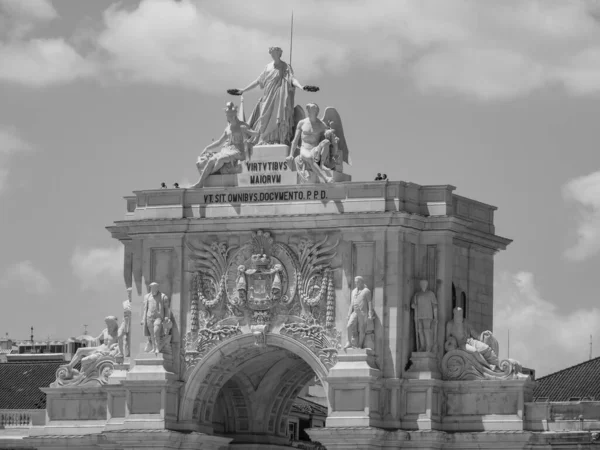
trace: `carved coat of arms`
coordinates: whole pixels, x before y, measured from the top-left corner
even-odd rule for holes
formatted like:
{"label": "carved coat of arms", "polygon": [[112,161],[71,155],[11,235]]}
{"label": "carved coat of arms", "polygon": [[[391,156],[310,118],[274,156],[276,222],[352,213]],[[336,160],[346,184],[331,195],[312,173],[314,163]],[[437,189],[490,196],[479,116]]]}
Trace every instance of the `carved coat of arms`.
{"label": "carved coat of arms", "polygon": [[249,309],[256,311],[262,311],[269,310],[280,300],[282,288],[281,274],[283,267],[281,264],[273,263],[270,257],[265,254],[256,254],[251,256],[251,264],[249,268],[244,265],[238,266],[238,277],[236,281],[236,288],[240,301],[246,304]]}
{"label": "carved coat of arms", "polygon": [[[206,243],[202,242],[192,243],[188,240],[190,283],[190,313],[189,330],[185,339],[185,360],[188,366],[194,365],[209,349],[220,341],[245,332],[254,334],[257,344],[264,345],[268,331],[277,332],[310,342],[315,349],[322,347],[335,352],[339,336],[334,329],[335,297],[332,263],[339,241],[332,244],[327,236],[316,242],[308,238],[292,237],[289,244],[275,241],[269,232],[259,230],[252,233],[252,238],[240,247],[232,247],[223,242]],[[319,336],[308,339],[294,323],[311,326],[314,334],[317,326]],[[331,364],[330,357],[326,365]]]}

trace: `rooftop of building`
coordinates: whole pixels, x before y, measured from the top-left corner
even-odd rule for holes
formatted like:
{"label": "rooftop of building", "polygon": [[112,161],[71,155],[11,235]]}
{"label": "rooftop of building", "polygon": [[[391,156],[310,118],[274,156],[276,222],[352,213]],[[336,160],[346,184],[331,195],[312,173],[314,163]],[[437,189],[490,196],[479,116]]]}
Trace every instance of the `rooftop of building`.
{"label": "rooftop of building", "polygon": [[317,415],[326,417],[328,412],[326,407],[302,397],[298,397],[292,406],[291,411],[298,414]]}
{"label": "rooftop of building", "polygon": [[[38,355],[27,355],[32,357],[0,364],[0,409],[46,409],[46,395],[38,388],[49,386],[56,378],[56,372],[58,367],[65,362],[57,357],[49,360],[43,360],[33,357]],[[24,356],[22,355],[8,355],[9,357],[14,356]]]}
{"label": "rooftop of building", "polygon": [[537,379],[537,385],[534,391],[534,401],[562,402],[568,401],[591,400],[600,401],[600,356]]}

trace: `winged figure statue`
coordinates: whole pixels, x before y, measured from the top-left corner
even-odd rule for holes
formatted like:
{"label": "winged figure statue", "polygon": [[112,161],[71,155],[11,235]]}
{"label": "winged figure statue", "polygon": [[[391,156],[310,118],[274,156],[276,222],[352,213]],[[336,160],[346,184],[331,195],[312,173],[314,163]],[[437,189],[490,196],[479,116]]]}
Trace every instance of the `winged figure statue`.
{"label": "winged figure statue", "polygon": [[[331,171],[343,172],[343,161],[351,165],[351,161],[340,115],[334,107],[327,107],[321,118],[318,117],[320,107],[314,103],[308,103],[306,107],[306,115],[300,106],[295,106],[294,113],[295,133],[290,149],[288,160],[294,160],[297,170],[303,182],[314,182],[318,180],[322,182],[332,182]],[[295,155],[299,146],[299,155]]]}

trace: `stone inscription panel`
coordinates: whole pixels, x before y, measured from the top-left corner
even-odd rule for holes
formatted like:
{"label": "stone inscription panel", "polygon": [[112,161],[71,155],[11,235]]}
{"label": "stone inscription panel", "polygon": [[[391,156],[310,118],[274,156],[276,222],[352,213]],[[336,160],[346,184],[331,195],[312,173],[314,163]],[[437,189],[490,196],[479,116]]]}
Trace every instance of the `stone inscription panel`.
{"label": "stone inscription panel", "polygon": [[156,414],[160,413],[161,407],[161,392],[131,392],[131,414]]}
{"label": "stone inscription panel", "polygon": [[446,414],[449,416],[475,415],[502,414],[516,414],[518,407],[518,393],[498,392],[493,392],[458,393],[448,393],[447,398],[447,410]]}
{"label": "stone inscription panel", "polygon": [[363,411],[365,408],[365,392],[364,387],[360,389],[336,389],[334,396],[334,407],[335,411]]}
{"label": "stone inscription panel", "polygon": [[426,413],[427,405],[427,394],[424,390],[420,392],[406,392],[406,410],[407,414],[422,414]]}
{"label": "stone inscription panel", "polygon": [[328,191],[320,189],[293,189],[288,190],[284,190],[252,192],[236,192],[208,194],[203,194],[203,202],[207,204],[251,203],[268,202],[312,201],[317,200],[323,201],[328,199]]}

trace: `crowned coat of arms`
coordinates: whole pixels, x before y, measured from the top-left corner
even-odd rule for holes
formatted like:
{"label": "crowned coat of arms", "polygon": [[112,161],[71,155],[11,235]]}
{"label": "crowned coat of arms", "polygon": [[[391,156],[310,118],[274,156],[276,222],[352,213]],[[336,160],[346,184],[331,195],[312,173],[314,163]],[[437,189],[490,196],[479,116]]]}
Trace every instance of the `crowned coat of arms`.
{"label": "crowned coat of arms", "polygon": [[269,232],[258,230],[251,233],[251,239],[239,247],[231,246],[224,242],[187,242],[189,251],[190,293],[189,329],[186,338],[185,360],[188,367],[194,364],[213,346],[220,341],[242,333],[253,333],[257,345],[265,345],[266,337],[269,332],[289,335],[307,342],[315,348],[321,348],[319,355],[329,366],[332,352],[336,352],[338,337],[334,328],[335,302],[335,292],[332,263],[339,242],[332,243],[326,235],[318,242],[306,237],[292,236],[287,243],[275,241]]}

